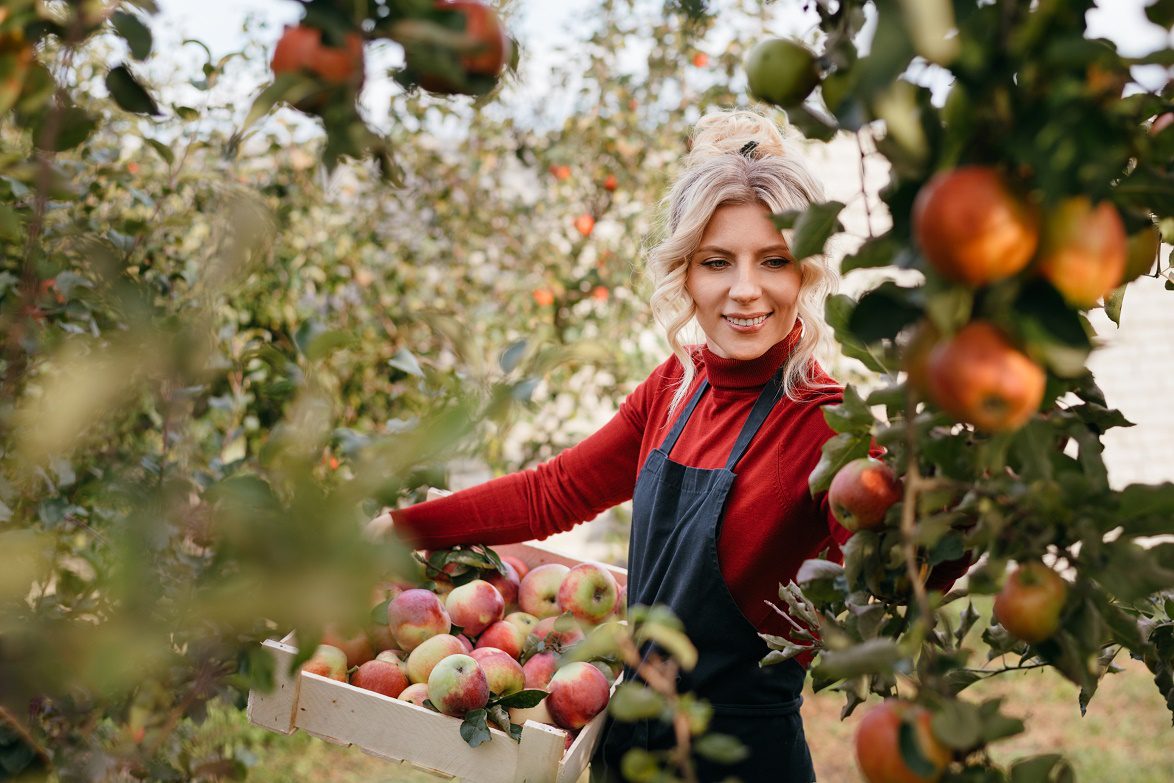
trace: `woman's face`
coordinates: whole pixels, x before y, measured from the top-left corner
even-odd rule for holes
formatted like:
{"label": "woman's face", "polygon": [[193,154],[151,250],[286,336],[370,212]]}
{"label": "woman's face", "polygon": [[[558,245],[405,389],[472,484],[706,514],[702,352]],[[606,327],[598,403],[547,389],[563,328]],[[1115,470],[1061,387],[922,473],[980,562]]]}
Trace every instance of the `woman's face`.
{"label": "woman's face", "polygon": [[686,290],[695,303],[697,320],[705,334],[708,348],[720,357],[742,360],[756,359],[789,334],[795,323],[801,279],[799,267],[780,232],[770,220],[771,211],[760,203],[723,205],[717,209],[704,230],[698,249],[688,263]]}

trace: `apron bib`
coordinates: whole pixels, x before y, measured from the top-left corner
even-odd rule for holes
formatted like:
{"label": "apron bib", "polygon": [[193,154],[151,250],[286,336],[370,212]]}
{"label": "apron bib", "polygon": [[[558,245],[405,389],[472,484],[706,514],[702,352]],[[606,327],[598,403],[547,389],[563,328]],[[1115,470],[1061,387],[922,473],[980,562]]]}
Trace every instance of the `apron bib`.
{"label": "apron bib", "polygon": [[[757,663],[770,650],[733,598],[721,574],[717,545],[726,501],[736,475],[732,471],[780,397],[780,374],[765,385],[741,430],[723,469],[699,469],[673,462],[668,456],[709,384],[703,381],[659,447],[651,452],[639,474],[634,491],[629,557],[628,604],[667,605],[680,619],[700,654],[694,671],[682,672],[677,690],[693,692],[709,701],[714,710],[708,731],[736,736],[751,753],[746,760],[732,765],[714,764],[694,755],[695,768],[702,783],[736,777],[744,783],[813,783],[815,776],[799,713],[805,670],[795,660],[762,668]],[[658,751],[673,746],[672,728],[657,721],[628,723],[610,720],[591,764],[593,783],[621,782],[620,761],[625,751],[634,746]]]}

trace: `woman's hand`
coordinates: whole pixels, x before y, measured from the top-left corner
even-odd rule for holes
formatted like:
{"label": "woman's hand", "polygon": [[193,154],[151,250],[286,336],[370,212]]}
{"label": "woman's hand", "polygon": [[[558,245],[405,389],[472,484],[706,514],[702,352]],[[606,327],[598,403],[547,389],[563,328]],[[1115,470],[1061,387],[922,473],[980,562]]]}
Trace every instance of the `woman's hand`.
{"label": "woman's hand", "polygon": [[394,524],[390,508],[385,508],[381,513],[364,525],[363,535],[368,539],[375,542],[384,540],[391,534]]}

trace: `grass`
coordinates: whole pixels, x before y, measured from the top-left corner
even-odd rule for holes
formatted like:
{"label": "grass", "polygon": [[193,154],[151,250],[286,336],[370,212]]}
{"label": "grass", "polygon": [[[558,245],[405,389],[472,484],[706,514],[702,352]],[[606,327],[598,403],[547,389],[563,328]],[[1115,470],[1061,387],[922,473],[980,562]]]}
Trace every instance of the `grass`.
{"label": "grass", "polygon": [[[1000,696],[1006,699],[1004,710],[1027,721],[1026,733],[992,746],[992,756],[1001,763],[1033,754],[1063,752],[1074,765],[1079,782],[1128,781],[1132,783],[1168,783],[1174,779],[1174,733],[1170,715],[1142,663],[1121,661],[1123,672],[1105,677],[1085,716],[1081,718],[1077,701],[1078,689],[1051,670],[1043,669],[1004,674],[969,688],[964,695],[975,700]],[[248,780],[273,783],[362,781],[366,783],[435,783],[445,778],[365,755],[358,748],[333,745],[300,732],[285,737],[250,725],[239,710],[218,707],[201,730],[197,742],[197,752],[225,746],[249,766]],[[843,699],[837,694],[811,694],[809,689],[803,713],[819,780],[824,783],[861,783],[852,752],[852,733],[867,704],[845,721],[838,719]]]}

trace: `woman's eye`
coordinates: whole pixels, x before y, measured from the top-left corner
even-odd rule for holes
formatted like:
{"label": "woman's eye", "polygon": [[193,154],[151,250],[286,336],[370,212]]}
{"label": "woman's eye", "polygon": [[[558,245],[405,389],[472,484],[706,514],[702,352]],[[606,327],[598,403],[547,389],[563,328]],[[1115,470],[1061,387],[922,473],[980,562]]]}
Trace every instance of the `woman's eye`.
{"label": "woman's eye", "polygon": [[712,269],[722,269],[729,265],[729,262],[724,259],[716,258],[714,259],[709,259],[702,262],[702,266]]}
{"label": "woman's eye", "polygon": [[763,262],[770,268],[782,268],[791,263],[790,259],[782,257],[776,257],[767,259]]}

